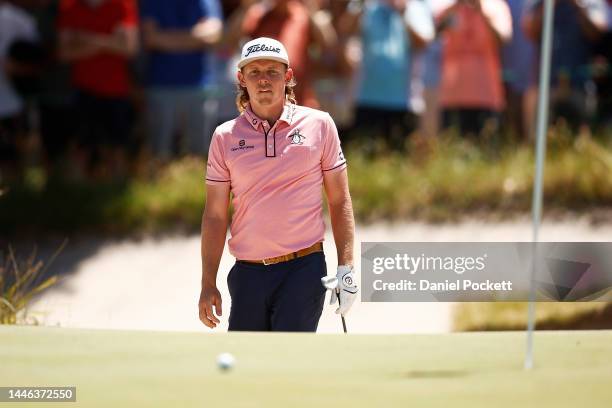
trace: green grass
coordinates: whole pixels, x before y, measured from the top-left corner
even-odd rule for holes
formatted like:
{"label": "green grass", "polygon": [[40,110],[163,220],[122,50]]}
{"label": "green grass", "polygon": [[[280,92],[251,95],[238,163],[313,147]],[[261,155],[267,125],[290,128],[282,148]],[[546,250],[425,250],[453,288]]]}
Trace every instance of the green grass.
{"label": "green grass", "polygon": [[9,186],[0,198],[0,223],[5,227],[7,232],[26,235],[36,232],[106,232],[110,233],[157,232],[180,228],[194,229],[199,226],[204,203],[204,163],[201,159],[188,158],[172,164],[162,169],[152,178],[138,178],[122,183],[69,182],[54,180],[43,186],[25,184]]}
{"label": "green grass", "polygon": [[[104,331],[12,326],[0,328],[0,362],[0,386],[77,386],[77,406],[94,407],[128,406],[133,407],[371,407],[375,406],[468,408],[477,407],[609,407],[612,399],[612,332],[540,332],[535,335],[536,367],[528,373],[522,369],[525,338],[523,333],[481,333],[437,335],[356,336],[296,334],[218,334]],[[224,350],[233,353],[237,361],[233,371],[223,373],[216,368],[215,357]]]}
{"label": "green grass", "polygon": [[[349,180],[357,221],[366,222],[420,219],[432,222],[457,221],[466,216],[494,215],[498,218],[506,218],[530,212],[534,161],[532,145],[508,143],[480,146],[460,138],[444,137],[430,142],[415,138],[404,153],[388,152],[372,158],[362,152],[356,143],[346,151],[349,164]],[[121,184],[48,182],[38,173],[25,177],[26,183],[9,185],[0,191],[0,223],[7,233],[90,231],[100,232],[129,233],[144,231],[162,232],[177,228],[195,231],[199,228],[205,193],[204,173],[205,165],[203,159],[187,158],[161,169],[151,178],[137,178]],[[544,183],[544,211],[569,211],[586,213],[595,208],[604,208],[612,206],[612,138],[574,139],[560,131],[550,136]]]}
{"label": "green grass", "polygon": [[[454,310],[454,318],[453,325],[455,331],[511,330],[523,330],[527,325],[528,304],[524,302],[483,302],[481,303],[458,303]],[[612,302],[538,302],[535,309],[537,327],[544,329],[591,329],[612,328]]]}
{"label": "green grass", "polygon": [[[372,160],[349,150],[351,191],[357,216],[364,221],[375,221],[381,219],[422,219],[433,222],[458,220],[462,217],[489,212],[502,218],[530,211],[533,187],[534,157],[532,146],[523,144],[502,144],[498,146],[480,146],[458,138],[446,137],[433,142],[413,141],[408,154],[391,153]],[[612,204],[612,152],[609,139],[572,139],[567,135],[560,133],[550,137],[545,171],[544,188],[544,210],[583,211]]]}
{"label": "green grass", "polygon": [[[0,263],[0,324],[10,324],[37,323],[36,319],[28,315],[27,311],[27,307],[33,297],[38,294],[57,283],[57,276],[45,276],[46,268],[42,261],[36,259],[36,252],[34,251],[30,256],[25,259],[17,259],[11,246],[9,246],[5,254],[0,249],[0,260],[5,261]],[[47,265],[63,250],[63,244],[51,258]]]}

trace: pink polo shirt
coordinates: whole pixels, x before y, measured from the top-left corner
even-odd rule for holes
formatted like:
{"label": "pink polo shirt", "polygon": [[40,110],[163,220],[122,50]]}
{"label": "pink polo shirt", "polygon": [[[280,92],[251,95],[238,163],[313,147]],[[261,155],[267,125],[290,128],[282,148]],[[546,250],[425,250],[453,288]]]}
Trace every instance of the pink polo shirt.
{"label": "pink polo shirt", "polygon": [[210,185],[230,183],[234,212],[230,228],[231,236],[228,242],[230,253],[238,259],[254,260],[278,256],[308,247],[324,238],[324,225],[322,213],[322,189],[324,172],[342,171],[346,166],[335,124],[328,113],[297,105],[287,104],[279,120],[270,128],[268,122],[260,119],[249,109],[235,119],[218,126],[213,135],[208,157],[206,183]]}

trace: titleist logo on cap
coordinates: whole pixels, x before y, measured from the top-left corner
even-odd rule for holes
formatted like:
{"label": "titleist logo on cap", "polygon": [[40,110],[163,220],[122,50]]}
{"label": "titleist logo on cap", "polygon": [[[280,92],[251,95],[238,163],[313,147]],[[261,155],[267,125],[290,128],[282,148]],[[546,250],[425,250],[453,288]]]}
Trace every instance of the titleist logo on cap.
{"label": "titleist logo on cap", "polygon": [[244,56],[244,58],[248,57],[251,53],[258,52],[273,52],[279,54],[280,54],[280,48],[271,46],[267,46],[264,44],[254,44],[248,48]]}

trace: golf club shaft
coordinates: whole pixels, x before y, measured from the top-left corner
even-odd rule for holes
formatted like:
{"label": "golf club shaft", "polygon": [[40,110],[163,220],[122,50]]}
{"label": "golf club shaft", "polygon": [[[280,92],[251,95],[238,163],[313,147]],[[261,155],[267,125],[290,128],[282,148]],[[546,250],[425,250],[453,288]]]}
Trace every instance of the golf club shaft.
{"label": "golf club shaft", "polygon": [[[345,319],[343,315],[341,313],[341,319],[344,333],[347,333],[347,331]],[[338,292],[336,292],[336,294],[339,306],[341,306],[340,296]]]}

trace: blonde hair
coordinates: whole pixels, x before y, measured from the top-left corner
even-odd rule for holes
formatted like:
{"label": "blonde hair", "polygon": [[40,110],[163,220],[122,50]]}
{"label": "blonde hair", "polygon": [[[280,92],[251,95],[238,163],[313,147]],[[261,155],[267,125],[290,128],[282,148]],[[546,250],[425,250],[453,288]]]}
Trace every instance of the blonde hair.
{"label": "blonde hair", "polygon": [[[250,99],[248,92],[246,88],[241,86],[240,83],[237,83],[237,93],[235,102],[237,108],[240,113],[244,112]],[[293,104],[297,104],[294,89],[297,83],[293,77],[292,77],[290,81],[285,84],[285,100]]]}

